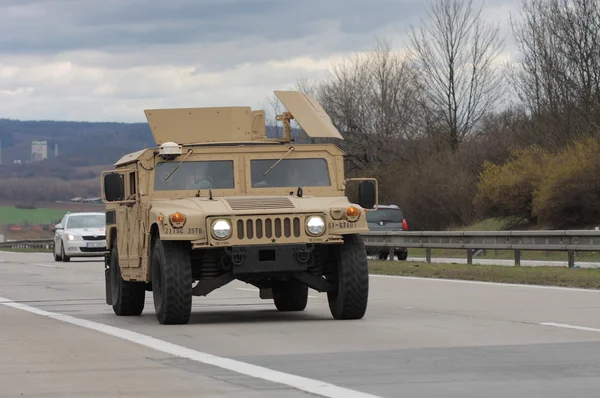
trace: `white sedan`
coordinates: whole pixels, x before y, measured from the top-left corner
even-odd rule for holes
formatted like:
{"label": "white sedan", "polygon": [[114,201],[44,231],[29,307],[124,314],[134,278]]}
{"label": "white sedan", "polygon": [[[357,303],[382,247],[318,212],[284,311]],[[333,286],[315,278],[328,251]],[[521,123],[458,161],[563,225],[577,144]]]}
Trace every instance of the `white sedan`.
{"label": "white sedan", "polygon": [[106,244],[106,234],[105,213],[101,212],[81,212],[77,213],[66,213],[60,223],[55,226],[54,247],[54,257],[55,261],[59,261],[68,262],[71,257],[102,257],[107,253]]}

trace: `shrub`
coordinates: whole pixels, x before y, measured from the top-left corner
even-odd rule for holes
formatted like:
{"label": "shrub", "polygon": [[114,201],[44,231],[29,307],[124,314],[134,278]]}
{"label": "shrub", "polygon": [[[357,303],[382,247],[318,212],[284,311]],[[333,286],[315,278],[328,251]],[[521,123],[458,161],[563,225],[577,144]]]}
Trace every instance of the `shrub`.
{"label": "shrub", "polygon": [[600,173],[600,143],[597,139],[589,138],[574,143],[555,156],[549,161],[537,194],[533,203],[533,211],[547,227],[563,229],[576,228],[600,223],[600,181],[597,177]]}
{"label": "shrub", "polygon": [[537,222],[533,209],[534,196],[544,173],[545,164],[548,162],[549,154],[538,146],[532,146],[524,149],[512,151],[508,161],[502,165],[497,165],[485,160],[477,187],[477,192],[474,203],[476,211],[481,217],[490,217],[507,218],[515,222]]}

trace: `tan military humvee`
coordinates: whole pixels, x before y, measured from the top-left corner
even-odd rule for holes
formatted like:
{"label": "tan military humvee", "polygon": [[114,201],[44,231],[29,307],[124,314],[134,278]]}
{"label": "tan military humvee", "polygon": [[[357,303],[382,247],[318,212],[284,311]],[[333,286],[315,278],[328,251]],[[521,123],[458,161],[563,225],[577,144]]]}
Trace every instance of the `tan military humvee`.
{"label": "tan military humvee", "polygon": [[368,232],[365,211],[377,207],[377,181],[371,178],[350,180],[358,182],[359,204],[350,203],[346,195],[343,153],[335,144],[295,144],[291,138],[290,120],[295,119],[310,137],[343,138],[331,123],[329,117],[313,97],[294,91],[275,91],[278,97],[289,111],[277,116],[284,124],[284,139],[267,139],[264,112],[246,107],[227,107],[145,110],[146,116],[157,145],[155,149],[145,149],[125,156],[115,164],[115,169],[103,172],[101,178],[103,200],[106,205],[107,256],[105,261],[106,301],[117,315],[139,315],[143,311],[145,291],[152,291],[157,318],[161,324],[181,324],[189,321],[193,296],[204,296],[236,279],[260,288],[260,298],[273,300],[280,311],[303,311],[307,305],[308,287],[327,294],[331,313],[335,319],[361,319],[365,314],[368,298],[368,273],[367,256],[360,233]]}

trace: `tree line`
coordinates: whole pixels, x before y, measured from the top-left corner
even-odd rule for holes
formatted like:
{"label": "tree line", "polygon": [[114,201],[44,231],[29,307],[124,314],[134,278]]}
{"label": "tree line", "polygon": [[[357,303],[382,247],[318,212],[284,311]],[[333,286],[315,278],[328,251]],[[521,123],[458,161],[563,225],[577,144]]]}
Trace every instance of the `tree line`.
{"label": "tree line", "polygon": [[600,116],[600,8],[597,0],[522,0],[518,14],[510,17],[511,35],[518,49],[517,59],[509,62],[502,59],[507,37],[501,37],[499,25],[483,19],[482,7],[471,0],[432,0],[421,26],[410,29],[409,42],[403,51],[393,51],[390,40],[377,40],[371,51],[351,56],[334,65],[327,79],[314,81],[301,77],[297,84],[299,90],[315,95],[345,138],[341,145],[348,155],[345,168],[349,176],[374,176],[379,179],[381,202],[400,204],[412,228],[435,230],[460,227],[488,217],[501,217],[508,221],[507,227],[535,224],[544,228],[571,228],[592,225],[600,221],[597,206],[600,193],[594,182],[600,163],[590,149],[597,147]]}

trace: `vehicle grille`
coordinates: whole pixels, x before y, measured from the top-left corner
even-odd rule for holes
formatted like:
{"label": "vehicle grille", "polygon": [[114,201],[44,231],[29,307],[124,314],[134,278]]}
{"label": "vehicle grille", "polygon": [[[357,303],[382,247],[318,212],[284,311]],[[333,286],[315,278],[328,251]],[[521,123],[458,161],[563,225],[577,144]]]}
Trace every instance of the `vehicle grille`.
{"label": "vehicle grille", "polygon": [[303,222],[303,217],[291,215],[289,216],[280,216],[246,217],[238,219],[235,223],[234,235],[237,239],[242,240],[256,241],[257,243],[261,241],[267,242],[273,239],[298,239],[304,237]]}
{"label": "vehicle grille", "polygon": [[99,236],[82,236],[83,240],[93,241],[104,240],[105,240],[105,236],[103,235]]}
{"label": "vehicle grille", "polygon": [[226,200],[228,204],[232,210],[245,210],[268,209],[287,209],[294,208],[293,204],[288,198],[284,197],[268,198],[242,198],[236,199],[230,198]]}
{"label": "vehicle grille", "polygon": [[103,252],[107,250],[106,248],[90,248],[82,247],[80,248],[81,252],[91,253],[92,252]]}

